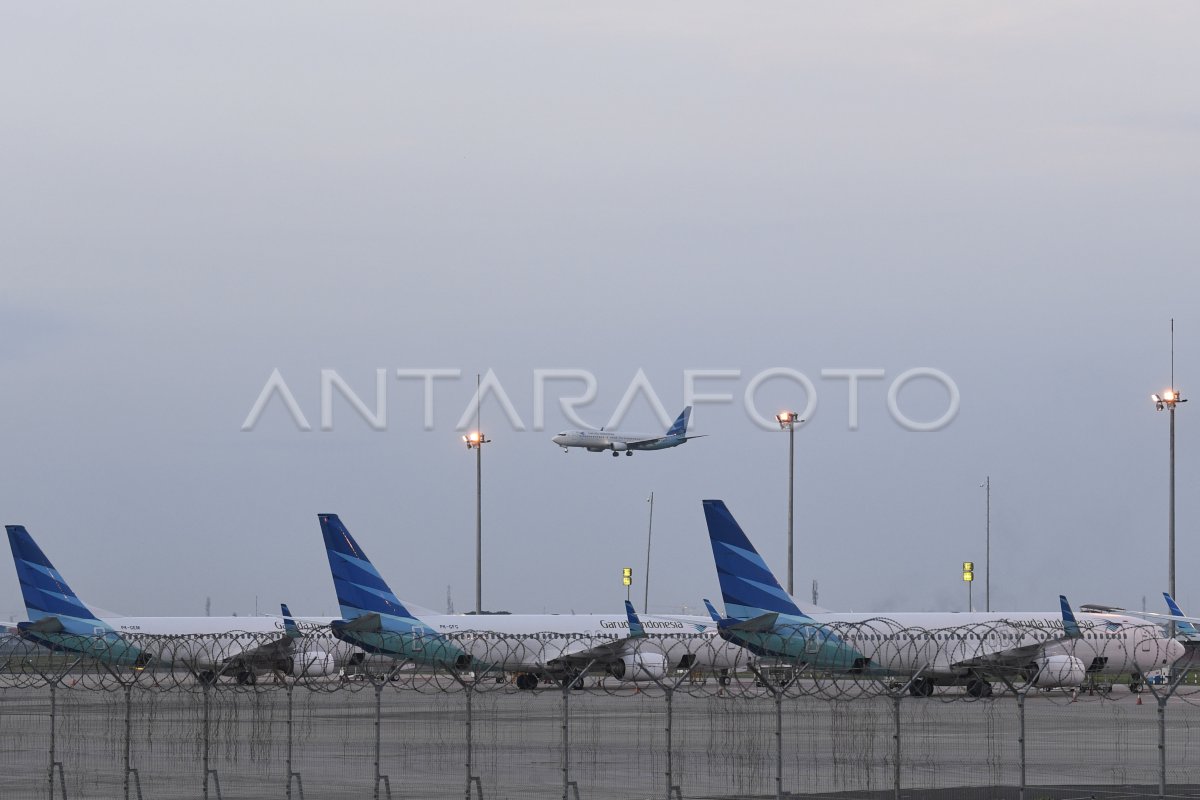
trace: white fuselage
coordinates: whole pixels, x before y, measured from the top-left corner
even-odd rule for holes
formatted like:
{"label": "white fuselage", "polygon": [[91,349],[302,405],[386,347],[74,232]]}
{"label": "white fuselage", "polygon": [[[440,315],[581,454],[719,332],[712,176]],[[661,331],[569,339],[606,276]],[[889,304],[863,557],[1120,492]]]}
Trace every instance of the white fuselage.
{"label": "white fuselage", "polygon": [[[1082,635],[1077,638],[1064,637],[1062,615],[1038,612],[972,613],[812,614],[813,623],[836,634],[846,651],[857,653],[870,660],[870,668],[898,674],[912,674],[921,669],[925,675],[946,677],[961,676],[970,670],[965,665],[1009,664],[1017,648],[1031,648],[1030,663],[1049,657],[1072,657],[1078,659],[1090,674],[1141,674],[1170,665],[1184,654],[1182,645],[1164,635],[1162,628],[1134,617],[1118,614],[1078,613],[1077,622]],[[803,653],[798,650],[789,656],[803,658]]]}
{"label": "white fuselage", "polygon": [[[252,616],[248,617],[117,617],[101,619],[139,650],[152,658],[151,664],[186,665],[198,670],[214,670],[261,646],[285,639],[283,618]],[[331,636],[319,636],[322,629],[327,631],[330,618],[319,619],[308,618],[300,625],[303,632],[317,632],[320,642],[316,646],[326,650],[332,649],[335,643]],[[302,637],[294,646],[301,651],[308,649]],[[103,633],[103,628],[97,628],[97,634]],[[337,650],[347,650],[343,645]]]}
{"label": "white fuselage", "polygon": [[[617,644],[630,637],[627,617],[619,615],[565,615],[423,615],[420,621],[476,660],[509,671],[553,669],[556,660],[583,650]],[[747,656],[743,649],[720,638],[716,623],[705,617],[677,615],[642,615],[640,620],[646,634],[644,638],[630,640],[623,645],[628,652],[642,654],[662,654],[669,669],[692,668],[710,671],[731,669],[745,663]]]}
{"label": "white fuselage", "polygon": [[657,434],[641,434],[610,431],[573,430],[561,432],[551,440],[562,448],[584,448],[593,452],[600,452],[606,450],[620,451],[653,450],[677,445],[686,441],[686,437]]}

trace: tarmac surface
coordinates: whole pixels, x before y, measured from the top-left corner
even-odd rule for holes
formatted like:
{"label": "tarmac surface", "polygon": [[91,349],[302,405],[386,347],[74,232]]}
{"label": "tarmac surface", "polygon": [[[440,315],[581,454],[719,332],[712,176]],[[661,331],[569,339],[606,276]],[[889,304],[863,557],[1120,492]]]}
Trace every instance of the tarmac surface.
{"label": "tarmac surface", "polygon": [[[51,694],[45,687],[0,690],[0,798],[47,798],[53,773],[55,797],[116,799],[141,795],[145,798],[371,798],[465,798],[470,757],[471,797],[492,800],[563,797],[596,798],[634,799],[668,797],[668,769],[673,797],[712,800],[776,797],[776,753],[782,748],[784,796],[874,800],[893,797],[897,772],[894,704],[888,697],[836,701],[816,698],[783,699],[778,718],[772,697],[714,692],[676,693],[670,707],[670,744],[667,748],[668,705],[661,691],[571,691],[565,699],[568,723],[564,731],[564,693],[554,688],[524,693],[507,687],[473,694],[468,728],[466,692],[363,685],[347,688],[318,691],[274,687],[245,691],[130,691],[56,690],[51,735]],[[1158,704],[1119,689],[1109,699],[1053,693],[1031,695],[1026,704],[1026,800],[1158,797]],[[900,797],[915,800],[980,800],[1020,797],[1020,724],[1015,699],[967,700],[957,694],[924,699],[905,698],[900,704]],[[1165,715],[1168,797],[1200,798],[1200,702],[1187,696],[1170,700]]]}

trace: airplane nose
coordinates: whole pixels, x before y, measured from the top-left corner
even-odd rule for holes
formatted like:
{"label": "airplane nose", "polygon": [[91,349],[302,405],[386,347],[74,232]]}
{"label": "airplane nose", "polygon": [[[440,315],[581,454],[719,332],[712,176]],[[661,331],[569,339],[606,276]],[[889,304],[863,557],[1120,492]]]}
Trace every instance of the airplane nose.
{"label": "airplane nose", "polygon": [[1168,642],[1167,653],[1168,663],[1174,663],[1184,656],[1186,649],[1178,640],[1173,639]]}
{"label": "airplane nose", "polygon": [[552,437],[552,441],[557,444],[561,445],[565,437],[560,434]]}

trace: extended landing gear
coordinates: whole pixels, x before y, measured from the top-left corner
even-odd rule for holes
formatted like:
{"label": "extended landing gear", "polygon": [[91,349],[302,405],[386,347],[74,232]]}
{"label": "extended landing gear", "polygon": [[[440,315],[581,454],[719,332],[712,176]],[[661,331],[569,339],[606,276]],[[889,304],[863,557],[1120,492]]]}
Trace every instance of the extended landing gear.
{"label": "extended landing gear", "polygon": [[620,455],[619,452],[618,452],[614,450],[612,453],[613,458],[614,457],[618,457]]}
{"label": "extended landing gear", "polygon": [[1132,673],[1128,686],[1131,693],[1142,693],[1144,686],[1144,677],[1139,673]]}
{"label": "extended landing gear", "polygon": [[255,685],[257,682],[257,676],[251,671],[239,671],[236,676],[237,683],[240,685]]}
{"label": "extended landing gear", "polygon": [[538,679],[536,675],[524,673],[517,675],[515,683],[518,690],[526,691],[536,689],[538,683]]}
{"label": "extended landing gear", "polygon": [[979,699],[992,697],[993,693],[992,685],[988,682],[977,677],[971,677],[968,681],[966,687],[967,694],[971,697]]}
{"label": "extended landing gear", "polygon": [[207,670],[198,673],[197,678],[201,684],[211,686],[216,684],[216,676],[214,672]]}
{"label": "extended landing gear", "polygon": [[927,698],[933,695],[934,691],[934,685],[933,681],[927,678],[915,678],[909,686],[909,693],[913,696]]}

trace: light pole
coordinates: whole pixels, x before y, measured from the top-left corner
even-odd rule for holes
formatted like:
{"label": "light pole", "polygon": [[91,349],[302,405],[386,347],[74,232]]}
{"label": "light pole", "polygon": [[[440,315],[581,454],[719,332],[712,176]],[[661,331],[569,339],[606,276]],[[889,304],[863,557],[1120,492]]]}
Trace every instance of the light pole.
{"label": "light pole", "polygon": [[650,561],[652,530],[653,519],[654,495],[653,490],[647,499],[649,506],[649,517],[647,543],[647,547],[646,568],[644,582],[644,597],[642,613],[648,613],[648,589],[650,569]]}
{"label": "light pole", "polygon": [[963,580],[966,584],[968,589],[968,613],[973,611],[972,590],[973,580],[974,562],[963,562]]}
{"label": "light pole", "polygon": [[787,564],[787,591],[789,595],[793,595],[793,530],[794,506],[794,433],[796,424],[801,424],[805,421],[799,418],[797,413],[792,411],[783,411],[775,416],[782,429],[789,433],[789,461],[787,537],[788,541]]}
{"label": "light pole", "polygon": [[490,441],[482,432],[477,430],[462,437],[469,451],[474,449],[476,453],[476,567],[475,594],[475,614],[482,614],[481,591],[481,570],[482,566],[481,557],[481,477],[482,473],[481,462],[482,446]]}
{"label": "light pole", "polygon": [[983,486],[986,492],[985,511],[985,605],[986,611],[990,612],[990,476],[986,476]]}
{"label": "light pole", "polygon": [[1175,537],[1175,415],[1176,405],[1187,400],[1178,392],[1170,388],[1161,395],[1151,395],[1157,410],[1168,410],[1170,419],[1169,428],[1169,496],[1168,531],[1169,566],[1168,585],[1169,591],[1173,598],[1176,596]]}
{"label": "light pole", "polygon": [[[1188,401],[1175,389],[1174,380],[1174,321],[1172,317],[1170,324],[1171,338],[1171,386],[1161,394],[1152,394],[1151,398],[1157,411],[1169,410],[1169,498],[1168,527],[1168,582],[1170,595],[1176,599],[1175,534],[1175,413],[1177,404]],[[1174,636],[1174,627],[1172,623],[1170,635]]]}

